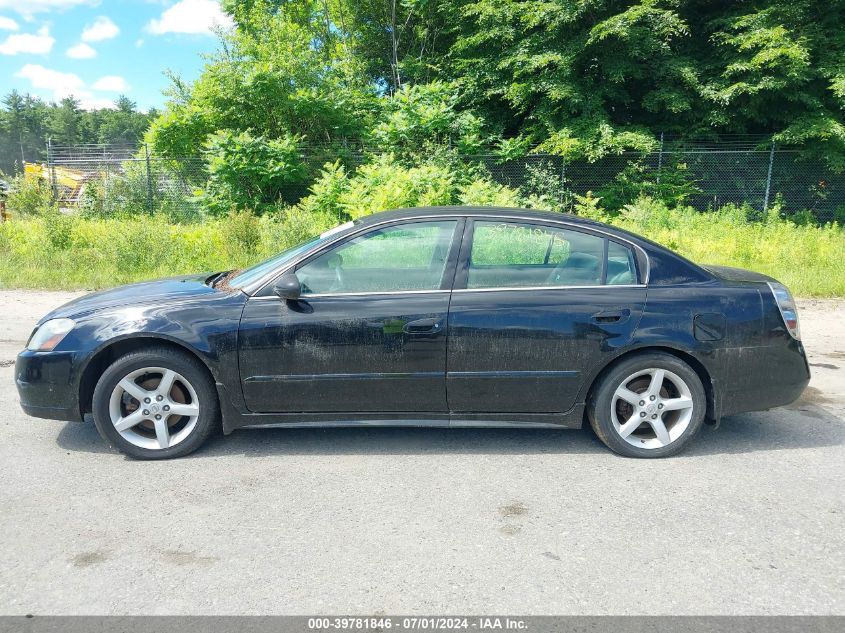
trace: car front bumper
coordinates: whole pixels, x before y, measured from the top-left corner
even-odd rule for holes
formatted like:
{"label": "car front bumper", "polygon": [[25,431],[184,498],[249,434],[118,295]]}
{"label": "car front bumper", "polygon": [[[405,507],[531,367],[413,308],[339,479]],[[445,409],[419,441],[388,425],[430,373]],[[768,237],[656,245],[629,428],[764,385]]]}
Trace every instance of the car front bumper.
{"label": "car front bumper", "polygon": [[15,367],[15,380],[22,408],[29,416],[66,421],[77,421],[82,420],[74,378],[75,352],[36,352],[25,350],[18,355]]}

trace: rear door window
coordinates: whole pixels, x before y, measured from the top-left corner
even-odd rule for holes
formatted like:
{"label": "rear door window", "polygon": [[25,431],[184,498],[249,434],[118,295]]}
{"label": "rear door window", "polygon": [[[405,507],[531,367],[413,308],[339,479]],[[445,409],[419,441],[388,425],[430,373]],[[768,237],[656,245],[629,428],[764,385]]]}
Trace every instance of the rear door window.
{"label": "rear door window", "polygon": [[610,283],[618,285],[636,283],[636,270],[632,251],[627,247],[599,236],[570,229],[530,223],[476,221],[474,225],[473,239],[467,275],[467,289],[524,287],[595,286]]}

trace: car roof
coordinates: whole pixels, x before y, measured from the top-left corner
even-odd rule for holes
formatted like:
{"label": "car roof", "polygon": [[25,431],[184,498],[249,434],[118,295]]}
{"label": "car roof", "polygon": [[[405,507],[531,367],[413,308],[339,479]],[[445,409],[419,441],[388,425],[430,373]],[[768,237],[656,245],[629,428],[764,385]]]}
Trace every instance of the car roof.
{"label": "car roof", "polygon": [[424,216],[441,215],[483,215],[489,217],[508,217],[519,216],[544,221],[553,220],[569,222],[575,224],[619,231],[617,228],[597,221],[570,214],[551,211],[540,211],[521,208],[477,206],[434,206],[430,207],[416,207],[390,210],[369,215],[355,221],[355,225],[362,226],[394,219],[405,219]]}
{"label": "car roof", "polygon": [[476,215],[491,218],[514,218],[536,220],[540,222],[555,221],[597,230],[635,244],[649,252],[655,250],[666,251],[665,247],[639,235],[618,227],[587,218],[561,212],[533,210],[522,208],[453,205],[448,206],[416,207],[390,210],[365,216],[354,221],[354,226],[358,228],[391,220],[413,219],[419,217],[467,215]]}

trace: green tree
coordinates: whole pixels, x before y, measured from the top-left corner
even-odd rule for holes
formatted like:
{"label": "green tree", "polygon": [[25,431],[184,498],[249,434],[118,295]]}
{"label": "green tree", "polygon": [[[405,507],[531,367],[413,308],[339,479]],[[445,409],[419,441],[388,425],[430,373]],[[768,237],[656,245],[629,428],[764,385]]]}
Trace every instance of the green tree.
{"label": "green tree", "polygon": [[49,122],[54,141],[63,145],[74,145],[79,144],[82,140],[83,129],[82,124],[82,112],[79,106],[79,101],[71,96],[61,100],[59,107],[52,110]]}
{"label": "green tree", "polygon": [[328,36],[334,30],[324,28],[319,18],[321,3],[309,0],[295,3],[247,2],[239,6],[236,15],[240,29],[224,39],[221,49],[206,66],[201,76],[191,87],[177,80],[167,110],[154,124],[146,137],[157,150],[169,155],[186,155],[194,152],[216,130],[251,130],[257,135],[279,138],[289,133],[296,133],[313,143],[360,137],[375,110],[375,89],[366,80],[355,59],[347,55],[339,38]]}
{"label": "green tree", "polygon": [[77,100],[69,97],[58,104],[45,102],[35,97],[12,91],[3,98],[0,110],[0,170],[9,174],[19,168],[23,161],[38,162],[46,159],[46,146],[49,138],[56,144],[96,143],[115,144],[134,144],[141,141],[151,119],[159,117],[159,112],[153,109],[146,113],[138,111],[135,103],[124,96],[118,97],[114,107],[95,110],[82,110]]}
{"label": "green tree", "polygon": [[103,143],[130,144],[135,144],[142,140],[149,123],[147,116],[139,116],[137,109],[137,104],[124,95],[120,95],[115,102],[115,110],[105,109],[97,113],[99,121],[97,132],[97,142]]}
{"label": "green tree", "polygon": [[845,18],[842,1],[782,0],[755,1],[643,0],[638,2],[606,0],[548,0],[524,3],[514,0],[460,0],[449,9],[457,36],[447,61],[447,73],[462,82],[464,103],[503,127],[507,135],[524,134],[556,153],[594,157],[627,149],[648,149],[659,131],[691,135],[707,133],[773,133],[785,141],[820,144],[828,157],[842,156],[845,37],[839,27]]}
{"label": "green tree", "polygon": [[680,135],[763,134],[797,145],[845,170],[845,31],[845,2],[839,0],[544,0],[230,0],[223,3],[238,25],[194,85],[174,82],[172,101],[149,135],[157,148],[174,155],[194,152],[216,129],[247,130],[275,139],[289,133],[303,134],[308,144],[362,138],[403,152],[422,139],[444,138],[443,115],[448,110],[450,138],[472,138],[483,121],[483,143],[500,136],[502,153],[512,157],[532,146],[569,157],[596,158],[629,150],[651,151],[661,132]]}
{"label": "green tree", "polygon": [[418,157],[429,153],[438,146],[453,144],[460,153],[469,154],[479,152],[484,142],[484,122],[471,112],[457,108],[456,86],[435,80],[429,84],[406,85],[390,97],[384,99],[379,119],[371,131],[372,140],[380,151],[392,152],[405,156]]}

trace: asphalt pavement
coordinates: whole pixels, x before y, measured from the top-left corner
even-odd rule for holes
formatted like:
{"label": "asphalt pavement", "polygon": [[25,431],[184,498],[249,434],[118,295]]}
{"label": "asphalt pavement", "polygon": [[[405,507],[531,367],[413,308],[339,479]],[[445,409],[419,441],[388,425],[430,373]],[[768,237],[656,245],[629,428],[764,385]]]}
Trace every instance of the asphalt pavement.
{"label": "asphalt pavement", "polygon": [[845,598],[845,301],[803,301],[800,317],[815,376],[803,398],[787,408],[726,418],[718,430],[705,429],[686,453],[666,460],[630,460],[609,453],[589,431],[365,429],[241,431],[216,439],[192,457],[168,462],[134,462],[110,450],[90,423],[66,423],[28,418],[19,408],[11,363],[40,315],[73,294],[2,291],[0,299],[0,614],[504,614],[844,614]]}

